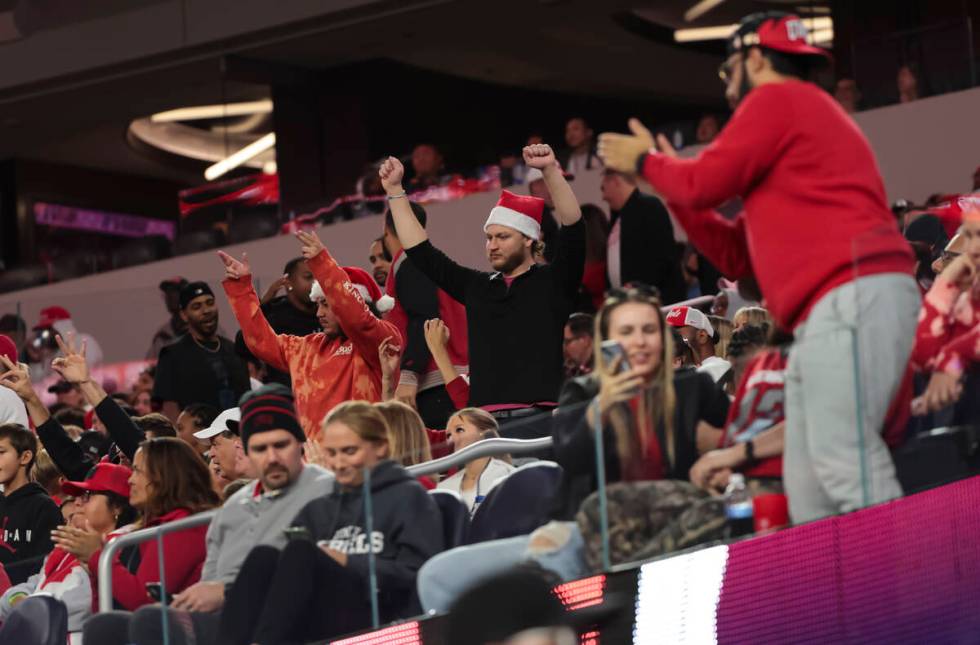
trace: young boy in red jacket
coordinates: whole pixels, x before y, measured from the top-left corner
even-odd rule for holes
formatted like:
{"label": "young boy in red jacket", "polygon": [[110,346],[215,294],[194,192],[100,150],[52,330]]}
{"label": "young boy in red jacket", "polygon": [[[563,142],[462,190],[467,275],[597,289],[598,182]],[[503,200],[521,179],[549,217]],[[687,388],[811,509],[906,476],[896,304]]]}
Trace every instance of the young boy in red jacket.
{"label": "young boy in red jacket", "polygon": [[[806,521],[901,496],[890,455],[880,433],[891,401],[898,390],[912,346],[919,295],[912,276],[913,256],[896,228],[872,150],[855,123],[824,90],[803,80],[827,52],[807,44],[807,31],[799,17],[773,11],[746,17],[729,40],[729,57],[722,69],[730,103],[738,106],[730,122],[713,142],[694,159],[679,159],[664,136],[655,139],[637,120],[630,121],[631,135],[603,134],[598,151],[610,168],[639,172],[672,207],[696,247],[717,247],[720,238],[728,247],[720,252],[733,280],[754,273],[776,323],[794,334],[796,342],[789,359],[786,388],[787,416],[784,477],[793,520]],[[738,195],[746,210],[735,221],[726,221],[709,211]]]}

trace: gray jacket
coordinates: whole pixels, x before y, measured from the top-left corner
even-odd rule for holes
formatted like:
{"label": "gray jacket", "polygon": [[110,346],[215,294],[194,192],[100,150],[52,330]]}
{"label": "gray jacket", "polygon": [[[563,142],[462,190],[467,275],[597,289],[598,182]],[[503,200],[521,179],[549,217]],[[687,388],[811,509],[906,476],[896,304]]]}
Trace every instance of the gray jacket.
{"label": "gray jacket", "polygon": [[307,464],[297,480],[286,489],[256,495],[257,481],[247,485],[233,495],[218,511],[207,532],[207,554],[201,577],[201,581],[218,581],[228,584],[233,582],[248,553],[257,545],[269,545],[280,549],[287,543],[283,530],[291,525],[299,512],[310,500],[327,495],[333,491],[335,479],[330,472],[318,466]]}

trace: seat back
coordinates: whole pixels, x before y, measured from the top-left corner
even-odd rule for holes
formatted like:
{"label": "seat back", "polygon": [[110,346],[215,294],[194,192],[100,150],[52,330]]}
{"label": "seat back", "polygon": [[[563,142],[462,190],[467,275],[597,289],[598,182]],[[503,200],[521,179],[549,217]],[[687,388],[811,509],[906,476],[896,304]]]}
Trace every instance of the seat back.
{"label": "seat back", "polygon": [[67,642],[68,622],[68,614],[66,606],[61,601],[49,596],[32,596],[19,603],[9,615],[0,628],[0,645],[63,645]]}
{"label": "seat back", "polygon": [[447,550],[464,544],[467,536],[469,525],[469,513],[467,507],[456,492],[449,490],[435,489],[428,492],[439,508],[442,517],[443,525],[444,547]]}
{"label": "seat back", "polygon": [[539,461],[519,467],[504,479],[498,481],[488,492],[483,502],[478,508],[471,521],[467,544],[528,534],[549,520],[554,497],[561,485],[562,470],[558,464],[550,461]]}

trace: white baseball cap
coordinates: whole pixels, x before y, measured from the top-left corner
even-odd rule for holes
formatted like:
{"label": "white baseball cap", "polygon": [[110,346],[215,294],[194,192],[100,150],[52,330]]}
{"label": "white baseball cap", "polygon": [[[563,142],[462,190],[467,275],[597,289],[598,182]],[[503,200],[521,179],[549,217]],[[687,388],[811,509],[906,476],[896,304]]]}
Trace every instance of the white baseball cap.
{"label": "white baseball cap", "polygon": [[696,329],[704,331],[710,336],[714,336],[714,330],[707,316],[699,310],[692,307],[684,306],[679,306],[671,309],[666,318],[667,324],[676,327],[692,326]]}
{"label": "white baseball cap", "polygon": [[222,411],[214,420],[210,426],[206,428],[194,433],[194,437],[203,440],[207,440],[228,430],[238,435],[238,427],[241,416],[240,408],[236,407]]}

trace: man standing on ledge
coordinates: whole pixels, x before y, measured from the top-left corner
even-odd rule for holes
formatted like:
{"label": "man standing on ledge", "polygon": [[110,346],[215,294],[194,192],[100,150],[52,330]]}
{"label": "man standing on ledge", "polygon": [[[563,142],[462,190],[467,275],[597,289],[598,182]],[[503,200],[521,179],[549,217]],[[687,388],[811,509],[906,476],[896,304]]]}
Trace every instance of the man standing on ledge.
{"label": "man standing on ledge", "polygon": [[[543,199],[516,195],[504,191],[485,224],[487,258],[495,272],[483,272],[461,266],[433,246],[414,215],[402,184],[404,168],[398,160],[390,156],[380,167],[381,182],[387,194],[398,238],[412,263],[446,293],[466,307],[471,375],[470,405],[485,408],[504,425],[555,407],[563,376],[563,329],[581,282],[585,255],[585,235],[579,206],[548,145],[540,144],[525,147],[522,154],[528,167],[541,169],[553,200],[555,214],[562,226],[554,261],[548,265],[535,265],[532,253],[540,247]],[[503,429],[504,436],[521,437],[541,435],[542,431],[523,426],[521,431]]]}
{"label": "man standing on ledge", "polygon": [[[728,42],[729,57],[721,70],[730,103],[738,105],[732,119],[714,141],[694,159],[679,159],[664,136],[656,139],[635,119],[630,122],[631,135],[603,134],[598,149],[607,166],[624,172],[637,171],[663,196],[695,244],[731,278],[737,279],[754,271],[776,323],[796,336],[787,371],[784,481],[794,522],[807,521],[901,496],[890,454],[880,434],[890,404],[898,389],[913,343],[919,297],[912,275],[912,253],[896,228],[872,150],[855,123],[824,90],[805,80],[812,66],[828,57],[825,51],[807,44],[807,31],[799,17],[771,11],[745,17]],[[732,221],[709,210],[736,196],[741,196],[746,210]]]}

